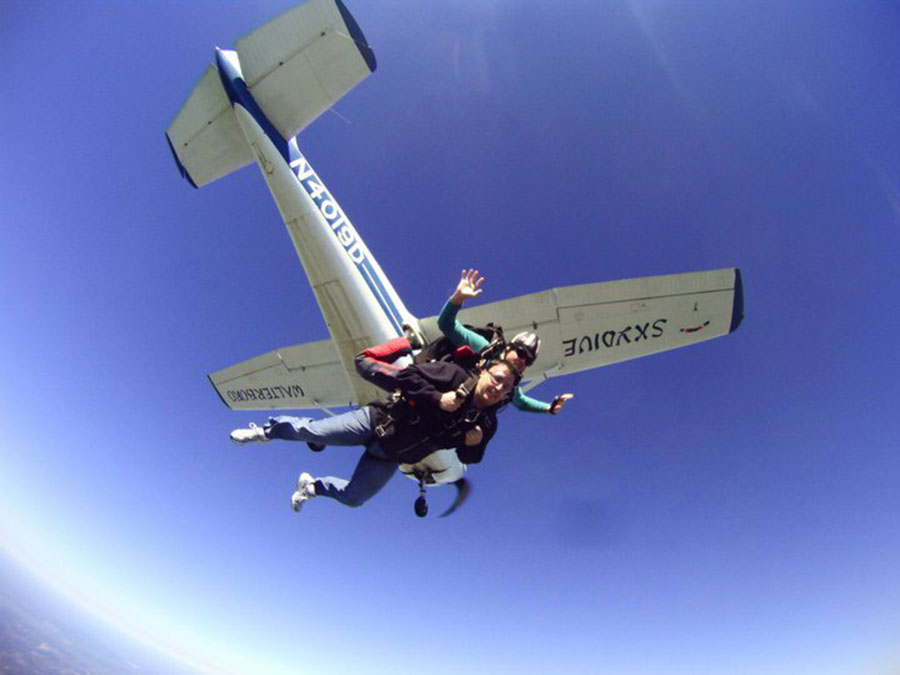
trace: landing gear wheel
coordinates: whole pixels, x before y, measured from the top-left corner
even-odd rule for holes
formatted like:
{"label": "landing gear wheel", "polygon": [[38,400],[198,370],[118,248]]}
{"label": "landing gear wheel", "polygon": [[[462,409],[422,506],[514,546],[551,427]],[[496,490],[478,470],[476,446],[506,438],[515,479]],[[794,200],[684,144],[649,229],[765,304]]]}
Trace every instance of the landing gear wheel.
{"label": "landing gear wheel", "polygon": [[416,473],[419,484],[419,496],[416,500],[414,506],[415,513],[420,518],[424,518],[428,512],[428,505],[426,499],[426,488],[427,474],[424,473],[420,474]]}

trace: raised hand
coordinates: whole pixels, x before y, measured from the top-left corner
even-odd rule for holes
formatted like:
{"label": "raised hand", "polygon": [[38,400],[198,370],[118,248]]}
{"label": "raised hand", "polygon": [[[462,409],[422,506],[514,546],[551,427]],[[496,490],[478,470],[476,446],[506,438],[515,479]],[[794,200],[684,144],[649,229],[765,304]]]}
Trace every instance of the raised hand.
{"label": "raised hand", "polygon": [[480,288],[484,281],[484,277],[480,277],[478,271],[471,268],[467,270],[463,269],[459,283],[450,300],[454,304],[458,306],[462,305],[465,300],[476,297],[483,292]]}

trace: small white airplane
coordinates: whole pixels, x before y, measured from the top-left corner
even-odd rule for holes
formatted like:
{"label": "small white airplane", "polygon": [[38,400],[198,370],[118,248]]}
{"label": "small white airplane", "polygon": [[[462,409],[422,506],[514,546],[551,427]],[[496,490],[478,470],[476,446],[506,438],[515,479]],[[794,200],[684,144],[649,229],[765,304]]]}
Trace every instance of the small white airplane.
{"label": "small white airplane", "polygon": [[[316,409],[363,405],[385,394],[355,373],[354,356],[363,349],[403,334],[404,326],[411,326],[432,341],[440,336],[435,317],[419,319],[409,312],[341,207],[297,147],[296,135],[375,69],[376,58],[359,27],[341,0],[309,0],[238,40],[234,50],[219,50],[165,134],[182,176],[196,189],[255,161],[276,202],[330,332],[330,339],[277,349],[208,375],[225,406],[235,410]],[[743,305],[740,269],[725,269],[561,287],[462,310],[459,320],[471,325],[498,324],[510,336],[522,330],[535,330],[542,339],[541,352],[521,382],[524,391],[550,378],[698,343],[733,332],[742,321]],[[402,465],[400,470],[421,484],[416,513],[424,507],[424,486],[454,483],[459,490],[451,512],[468,493],[463,466],[452,450],[441,450],[415,465]]]}

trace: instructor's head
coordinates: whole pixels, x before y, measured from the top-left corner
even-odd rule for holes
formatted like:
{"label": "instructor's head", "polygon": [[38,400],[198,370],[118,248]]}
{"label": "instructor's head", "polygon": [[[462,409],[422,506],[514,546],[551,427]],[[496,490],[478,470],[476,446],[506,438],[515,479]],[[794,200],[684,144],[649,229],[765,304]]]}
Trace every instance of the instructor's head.
{"label": "instructor's head", "polygon": [[492,361],[480,374],[475,387],[473,401],[477,408],[486,408],[496,405],[504,400],[512,390],[516,383],[517,375],[513,365],[506,361]]}

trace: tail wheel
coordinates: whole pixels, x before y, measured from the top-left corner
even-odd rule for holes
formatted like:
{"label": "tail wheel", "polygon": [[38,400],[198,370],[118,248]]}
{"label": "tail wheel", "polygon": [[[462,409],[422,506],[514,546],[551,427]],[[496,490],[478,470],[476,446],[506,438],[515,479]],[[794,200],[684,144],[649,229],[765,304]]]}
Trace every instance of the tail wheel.
{"label": "tail wheel", "polygon": [[415,512],[418,517],[422,518],[426,516],[428,512],[428,505],[426,499],[424,495],[420,495],[415,501],[414,508]]}

